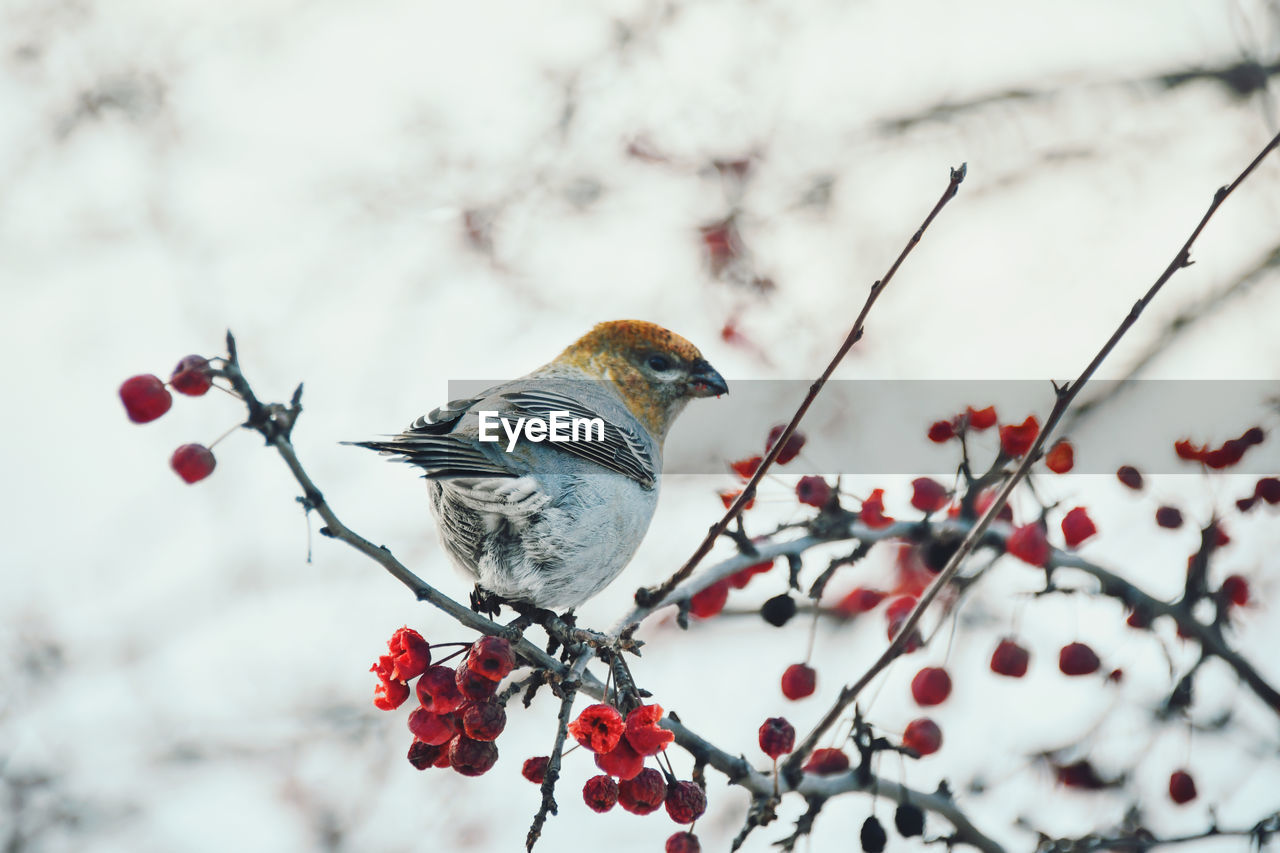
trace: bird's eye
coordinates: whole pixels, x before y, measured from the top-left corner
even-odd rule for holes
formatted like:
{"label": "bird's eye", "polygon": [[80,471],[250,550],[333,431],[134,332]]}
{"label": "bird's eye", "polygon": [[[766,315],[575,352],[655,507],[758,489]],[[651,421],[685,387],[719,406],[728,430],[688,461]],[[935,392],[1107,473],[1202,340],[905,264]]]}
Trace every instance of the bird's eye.
{"label": "bird's eye", "polygon": [[648,358],[647,363],[648,367],[657,372],[667,371],[671,367],[668,359],[660,355],[653,355]]}

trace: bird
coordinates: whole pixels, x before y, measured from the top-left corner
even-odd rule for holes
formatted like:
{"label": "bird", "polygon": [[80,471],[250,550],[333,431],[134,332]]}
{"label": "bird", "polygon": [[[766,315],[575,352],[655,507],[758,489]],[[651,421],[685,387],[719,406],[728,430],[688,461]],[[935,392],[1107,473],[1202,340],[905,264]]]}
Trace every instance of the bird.
{"label": "bird", "polygon": [[442,545],[452,563],[476,582],[477,592],[506,603],[562,612],[576,608],[610,584],[630,562],[645,535],[657,505],[664,441],[674,421],[691,400],[727,394],[727,383],[691,342],[658,324],[637,320],[600,322],[551,361],[521,377],[438,407],[389,439],[351,442],[420,468],[428,484],[430,506]]}

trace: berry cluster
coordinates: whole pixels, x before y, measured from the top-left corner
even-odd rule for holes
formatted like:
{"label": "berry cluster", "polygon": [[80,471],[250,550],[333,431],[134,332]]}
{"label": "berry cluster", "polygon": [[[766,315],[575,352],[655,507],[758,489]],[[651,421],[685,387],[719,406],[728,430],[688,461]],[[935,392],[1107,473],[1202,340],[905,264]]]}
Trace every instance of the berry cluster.
{"label": "berry cluster", "polygon": [[[432,665],[431,645],[416,631],[405,626],[394,633],[388,643],[388,654],[380,656],[370,669],[378,678],[374,699],[375,706],[383,710],[395,710],[409,698],[411,681],[417,679],[414,689],[420,704],[409,713],[408,726],[413,738],[407,758],[415,768],[448,767],[465,776],[480,776],[492,768],[499,755],[494,742],[506,726],[505,706],[495,698],[498,685],[515,667],[515,657],[507,639],[486,636]],[[445,666],[450,658],[466,653],[457,667]]]}
{"label": "berry cluster", "polygon": [[[170,410],[173,400],[170,389],[188,396],[203,396],[213,385],[213,375],[208,358],[190,354],[179,361],[167,384],[152,374],[139,374],[128,379],[119,387],[119,395],[129,418],[133,423],[144,424],[156,420]],[[188,484],[203,480],[213,472],[216,462],[210,447],[190,442],[174,450],[170,462],[172,469]]]}

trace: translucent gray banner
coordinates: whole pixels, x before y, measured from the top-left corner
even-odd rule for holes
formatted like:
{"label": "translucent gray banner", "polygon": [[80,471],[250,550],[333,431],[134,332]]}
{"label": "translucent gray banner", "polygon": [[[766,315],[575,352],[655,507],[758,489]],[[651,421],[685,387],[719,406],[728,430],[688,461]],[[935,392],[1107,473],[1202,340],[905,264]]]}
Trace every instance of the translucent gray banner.
{"label": "translucent gray banner", "polygon": [[[798,457],[778,471],[791,474],[938,475],[953,474],[961,457],[957,440],[935,443],[926,436],[931,425],[967,411],[994,405],[1000,424],[1020,424],[1031,414],[1043,423],[1053,405],[1055,391],[1048,380],[843,380],[828,382],[801,425],[807,441]],[[1269,434],[1262,443],[1248,448],[1240,462],[1223,473],[1266,475],[1280,473],[1280,436],[1270,434],[1280,415],[1280,380],[1148,380],[1126,382],[1092,381],[1055,436],[1069,439],[1074,448],[1074,474],[1113,474],[1121,465],[1133,465],[1146,474],[1200,474],[1202,465],[1177,458],[1173,444],[1184,439],[1213,448],[1257,425]],[[676,421],[665,444],[664,472],[682,474],[724,474],[730,462],[763,453],[770,428],[787,422],[810,388],[811,380],[729,380],[729,395],[691,401]],[[999,445],[998,426],[969,434],[969,447],[977,465],[991,461]],[[450,381],[450,400],[467,399],[502,383],[480,380]],[[573,395],[573,382],[557,380],[547,388]],[[506,436],[497,446],[507,448]],[[541,386],[526,382],[525,389]]]}

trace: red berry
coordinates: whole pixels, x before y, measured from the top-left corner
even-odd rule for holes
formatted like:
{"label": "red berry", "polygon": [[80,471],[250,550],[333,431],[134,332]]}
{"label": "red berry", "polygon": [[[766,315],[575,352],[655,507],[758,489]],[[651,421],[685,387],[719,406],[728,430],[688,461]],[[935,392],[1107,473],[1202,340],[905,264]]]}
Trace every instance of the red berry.
{"label": "red berry", "polygon": [[1108,787],[1109,783],[1099,775],[1094,767],[1086,760],[1081,759],[1066,765],[1054,765],[1055,776],[1058,783],[1066,787],[1071,787],[1089,790],[1100,790]]}
{"label": "red berry", "polygon": [[419,700],[424,709],[437,714],[450,713],[459,709],[466,699],[457,687],[455,670],[447,666],[436,665],[428,668],[417,682],[416,689]]}
{"label": "red berry", "polygon": [[522,775],[528,780],[536,784],[542,784],[545,778],[549,762],[549,756],[539,756],[526,759],[522,767]]}
{"label": "red berry", "polygon": [[653,768],[645,768],[634,777],[618,783],[618,802],[624,810],[639,815],[647,815],[663,806],[666,794],[666,785],[661,773]]}
{"label": "red berry", "polygon": [[[776,459],[777,464],[786,464],[796,457],[805,443],[805,435],[795,431],[783,446]],[[771,429],[766,446],[766,453],[776,443],[785,430],[785,425],[778,425]]]}
{"label": "red berry", "polygon": [[408,726],[410,730],[418,740],[431,745],[437,745],[446,744],[457,735],[459,728],[456,714],[434,714],[420,707],[411,712],[408,719]]}
{"label": "red berry", "polygon": [[1280,478],[1274,477],[1266,477],[1257,481],[1255,488],[1254,497],[1261,499],[1272,505],[1280,504]]}
{"label": "red berry", "polygon": [[1076,507],[1069,511],[1062,520],[1061,527],[1068,548],[1076,548],[1083,542],[1097,533],[1097,528],[1089,517],[1084,507]]}
{"label": "red berry", "polygon": [[859,516],[861,521],[869,527],[876,529],[886,527],[893,523],[894,519],[884,514],[883,489],[874,489],[871,494],[863,503]]}
{"label": "red berry", "polygon": [[942,734],[937,724],[928,718],[919,718],[908,724],[903,735],[903,745],[921,756],[929,755],[939,750],[942,742]]}
{"label": "red berry", "polygon": [[1002,639],[993,653],[990,663],[990,669],[995,673],[1014,678],[1021,678],[1026,674],[1029,662],[1029,651],[1010,639]]}
{"label": "red berry", "polygon": [[1009,536],[1006,543],[1008,553],[1034,566],[1043,566],[1048,562],[1050,555],[1050,548],[1043,528],[1037,521],[1015,529]]}
{"label": "red berry", "polygon": [[608,704],[594,704],[586,707],[568,727],[568,733],[589,750],[598,754],[611,752],[619,743],[625,731],[625,723],[620,713]]}
{"label": "red berry", "polygon": [[399,707],[408,698],[409,692],[408,685],[400,681],[388,680],[382,680],[375,688],[374,705],[379,709],[389,711]]}
{"label": "red berry", "polygon": [[873,609],[886,597],[887,593],[864,588],[855,588],[835,605],[835,609],[847,616],[853,616]]}
{"label": "red berry", "polygon": [[479,776],[491,769],[498,757],[497,747],[491,742],[478,741],[459,734],[451,742],[449,748],[450,765],[460,774],[466,776]]}
{"label": "red berry", "polygon": [[842,750],[833,748],[821,748],[814,751],[802,769],[818,776],[833,775],[847,771],[850,766],[849,758]]}
{"label": "red berry", "polygon": [[132,376],[120,386],[119,395],[131,421],[141,424],[155,420],[167,412],[172,404],[172,396],[159,378],[151,374]]}
{"label": "red berry", "polygon": [[689,824],[694,822],[705,812],[707,804],[705,793],[701,787],[692,781],[678,781],[668,786],[664,801],[667,812],[674,822],[681,824]]}
{"label": "red berry", "polygon": [[1248,603],[1250,593],[1248,581],[1240,575],[1231,575],[1224,580],[1220,589],[1220,595],[1235,606],[1243,606]]}
{"label": "red berry", "polygon": [[912,696],[918,705],[925,706],[937,705],[945,701],[951,691],[951,680],[945,669],[940,667],[926,667],[921,669],[913,679],[911,685]]}
{"label": "red berry", "polygon": [[988,406],[980,410],[976,410],[971,407],[967,407],[966,413],[970,427],[978,431],[983,431],[995,425],[997,421],[997,414],[994,406]]}
{"label": "red berry", "polygon": [[497,686],[496,682],[477,672],[471,670],[465,658],[455,670],[455,683],[460,693],[467,699],[478,701],[490,698],[495,694]]}
{"label": "red berry", "polygon": [[913,493],[911,503],[913,507],[927,513],[932,513],[944,507],[949,499],[946,488],[934,480],[922,477],[912,481]]}
{"label": "red berry", "polygon": [[944,443],[954,437],[956,433],[954,425],[949,421],[937,421],[932,424],[929,429],[927,435],[930,441],[937,443]]}
{"label": "red berry", "polygon": [[598,768],[604,772],[623,780],[634,778],[644,768],[644,758],[634,749],[626,738],[622,738],[611,752],[595,754],[595,762]]}
{"label": "red berry", "polygon": [[170,461],[172,469],[188,484],[193,484],[209,476],[213,471],[216,465],[216,461],[211,451],[202,445],[193,443],[183,445],[175,450]]}
{"label": "red berry", "polygon": [[1038,421],[1034,415],[1029,415],[1022,424],[1001,426],[999,432],[1001,448],[1006,455],[1013,457],[1020,457],[1026,454],[1037,438],[1040,429]]}
{"label": "red berry", "polygon": [[1183,769],[1171,773],[1169,784],[1169,794],[1172,801],[1179,805],[1187,803],[1196,798],[1197,793],[1194,781],[1191,775]]}
{"label": "red berry", "polygon": [[495,682],[500,681],[508,675],[515,666],[515,657],[509,641],[503,638],[491,636],[485,636],[473,643],[468,654],[467,663],[469,669],[473,672]]}
{"label": "red berry", "polygon": [[1222,447],[1205,453],[1202,460],[1207,467],[1214,469],[1221,469],[1233,466],[1240,461],[1250,445],[1241,439],[1233,439],[1225,442]]}
{"label": "red berry", "polygon": [[1143,479],[1141,473],[1133,466],[1126,465],[1121,467],[1117,471],[1117,476],[1120,482],[1127,487],[1134,490],[1140,490],[1143,486]]}
{"label": "red berry", "polygon": [[1068,676],[1078,676],[1090,674],[1097,671],[1100,667],[1100,660],[1094,651],[1086,644],[1075,642],[1062,647],[1059,658],[1059,669]]}
{"label": "red berry", "polygon": [[823,478],[816,476],[803,476],[799,481],[796,488],[797,497],[800,503],[819,508],[827,504],[831,496],[831,489],[829,485]]}
{"label": "red berry", "polygon": [[393,660],[392,678],[407,682],[420,676],[431,663],[430,645],[417,631],[406,627],[396,630],[387,644]]}
{"label": "red berry", "polygon": [[1155,518],[1157,524],[1161,527],[1169,529],[1175,529],[1181,526],[1183,522],[1183,518],[1181,513],[1177,508],[1169,506],[1163,506],[1157,509]]}
{"label": "red berry", "polygon": [[723,578],[716,581],[709,586],[693,595],[690,600],[690,613],[700,618],[710,618],[718,614],[724,607],[727,601],[729,588],[729,581]]}
{"label": "red berry", "polygon": [[750,479],[759,467],[762,461],[762,456],[753,456],[748,458],[736,461],[730,464],[731,469],[740,477],[745,480]]}
{"label": "red berry", "polygon": [[701,847],[697,836],[690,832],[678,832],[669,837],[665,844],[665,853],[701,853]]}
{"label": "red berry", "polygon": [[629,713],[626,719],[625,738],[636,753],[642,756],[654,755],[666,749],[674,739],[674,733],[657,725],[663,715],[662,706],[655,704],[639,706]]}
{"label": "red berry", "polygon": [[816,671],[804,663],[796,663],[789,666],[784,672],[781,679],[781,689],[784,696],[789,699],[796,700],[812,695],[816,688]]}
{"label": "red berry", "polygon": [[1120,668],[1115,668],[1107,675],[1107,680],[1112,683],[1122,683],[1124,676],[1124,671]]}
{"label": "red berry", "polygon": [[1046,466],[1055,473],[1061,474],[1069,472],[1074,467],[1074,455],[1072,445],[1065,440],[1060,440],[1050,449],[1045,458]]}
{"label": "red berry", "polygon": [[480,741],[494,741],[505,727],[506,717],[504,706],[495,701],[483,701],[469,704],[464,708],[461,714],[463,729],[469,738]]}
{"label": "red berry", "polygon": [[737,589],[745,588],[753,577],[759,574],[767,572],[772,569],[775,561],[771,559],[744,568],[727,577],[730,586]]}
{"label": "red berry", "polygon": [[782,717],[768,718],[759,729],[759,745],[764,753],[775,759],[792,751],[794,747],[795,731],[791,724]]}
{"label": "red berry", "polygon": [[201,356],[195,355],[189,355],[181,360],[175,368],[170,380],[170,384],[173,389],[188,396],[200,396],[206,393],[212,386],[212,379],[208,370],[208,360]]}
{"label": "red berry", "polygon": [[407,755],[409,761],[417,770],[424,770],[434,765],[442,753],[447,753],[447,745],[431,745],[415,740],[411,745]]}
{"label": "red berry", "polygon": [[619,789],[618,783],[609,775],[597,775],[587,780],[583,788],[583,798],[588,807],[599,813],[605,813],[612,809],[618,801]]}

